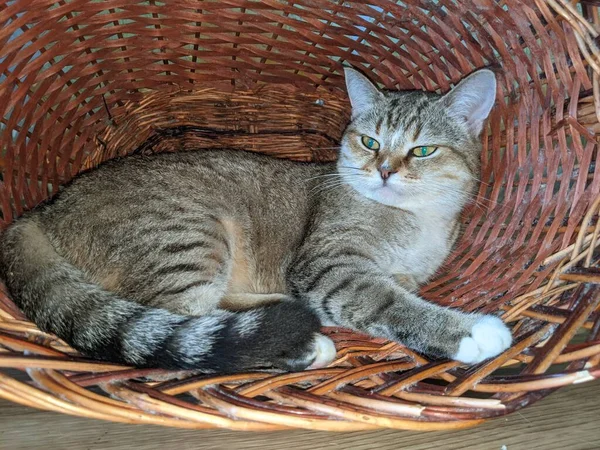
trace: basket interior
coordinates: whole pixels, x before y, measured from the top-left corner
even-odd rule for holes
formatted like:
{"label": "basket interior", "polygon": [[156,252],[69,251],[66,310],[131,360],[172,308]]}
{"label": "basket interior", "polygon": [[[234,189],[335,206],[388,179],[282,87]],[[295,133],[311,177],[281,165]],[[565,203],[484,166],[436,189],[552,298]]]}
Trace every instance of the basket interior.
{"label": "basket interior", "polygon": [[[195,147],[242,147],[296,159],[326,159],[334,157],[336,142],[348,117],[341,69],[344,63],[362,68],[386,88],[445,91],[461,77],[482,66],[499,68],[498,102],[487,129],[479,194],[464,216],[467,231],[439,278],[425,290],[428,298],[465,307],[494,309],[508,298],[536,288],[555,267],[543,261],[573,240],[575,229],[599,188],[595,164],[597,148],[585,114],[578,114],[578,107],[588,100],[591,85],[571,35],[564,32],[544,5],[527,2],[468,2],[468,6],[447,2],[354,2],[304,1],[291,3],[247,1],[217,2],[122,2],[109,8],[103,2],[57,4],[47,7],[43,2],[11,1],[0,7],[0,145],[2,152],[0,199],[3,226],[56,192],[59,185],[108,158],[137,151],[174,150]],[[177,143],[158,143],[175,135]],[[139,141],[153,137],[149,145]]]}

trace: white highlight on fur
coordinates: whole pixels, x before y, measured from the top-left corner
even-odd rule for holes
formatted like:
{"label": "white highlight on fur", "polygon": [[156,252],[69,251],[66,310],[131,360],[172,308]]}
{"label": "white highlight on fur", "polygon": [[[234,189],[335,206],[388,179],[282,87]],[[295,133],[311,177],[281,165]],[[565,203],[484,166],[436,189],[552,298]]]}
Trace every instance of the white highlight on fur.
{"label": "white highlight on fur", "polygon": [[258,330],[262,316],[263,315],[261,311],[249,311],[240,314],[234,326],[234,331],[238,333],[243,338],[250,335],[254,333]]}
{"label": "white highlight on fur", "polygon": [[336,355],[336,351],[335,346],[332,340],[325,336],[321,334],[315,334],[314,349],[314,360],[312,364],[307,369],[315,369],[322,368],[327,366],[334,360]]}
{"label": "white highlight on fur", "polygon": [[454,356],[453,359],[469,364],[475,364],[497,355],[501,353],[509,347],[512,341],[511,333],[507,326],[497,317],[491,315],[487,315],[480,318],[471,329],[471,336],[463,338],[460,343],[458,351]]}
{"label": "white highlight on fur", "polygon": [[326,367],[335,359],[336,353],[335,345],[331,339],[319,333],[314,333],[313,345],[312,346],[311,351],[303,354],[297,358],[288,360],[288,365],[295,365],[299,363],[303,365],[311,364],[306,369],[314,369]]}
{"label": "white highlight on fur", "polygon": [[158,345],[162,342],[173,332],[173,328],[180,321],[181,317],[164,310],[158,309],[150,309],[127,330],[122,341],[123,353],[132,361],[140,363],[148,356],[152,355]]}
{"label": "white highlight on fur", "polygon": [[226,318],[230,313],[222,312],[222,314],[211,316],[200,317],[178,335],[178,340],[177,347],[181,349],[182,356],[182,360],[189,364],[196,364],[204,359],[211,354],[214,342],[215,334],[224,327],[224,322]]}
{"label": "white highlight on fur", "polygon": [[496,80],[495,75],[491,70],[483,69],[473,73],[464,79],[442,99],[449,109],[451,115],[463,116],[471,132],[475,135],[479,135],[482,129],[483,123],[488,117],[495,102],[496,94]]}

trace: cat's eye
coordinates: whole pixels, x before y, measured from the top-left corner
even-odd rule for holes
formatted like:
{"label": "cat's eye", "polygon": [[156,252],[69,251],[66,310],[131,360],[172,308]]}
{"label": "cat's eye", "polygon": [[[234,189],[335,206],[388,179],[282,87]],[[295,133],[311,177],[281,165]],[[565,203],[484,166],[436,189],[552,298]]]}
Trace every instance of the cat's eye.
{"label": "cat's eye", "polygon": [[420,158],[429,156],[436,152],[438,148],[437,146],[420,146],[412,149],[411,152],[412,155]]}
{"label": "cat's eye", "polygon": [[365,135],[361,136],[361,141],[364,146],[368,149],[370,150],[377,151],[380,149],[380,145],[378,141],[373,138],[369,136]]}

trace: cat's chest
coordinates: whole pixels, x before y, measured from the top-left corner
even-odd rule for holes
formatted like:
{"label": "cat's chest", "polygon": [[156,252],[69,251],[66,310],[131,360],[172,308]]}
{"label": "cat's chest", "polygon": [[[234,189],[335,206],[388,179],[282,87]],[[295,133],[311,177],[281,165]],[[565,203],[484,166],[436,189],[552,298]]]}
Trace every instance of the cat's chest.
{"label": "cat's chest", "polygon": [[446,222],[438,223],[434,222],[420,227],[416,227],[407,232],[402,233],[399,229],[396,235],[390,236],[385,243],[386,248],[382,248],[380,255],[383,264],[394,274],[410,275],[418,282],[424,282],[435,273],[448,255],[453,245],[452,232],[452,225]]}

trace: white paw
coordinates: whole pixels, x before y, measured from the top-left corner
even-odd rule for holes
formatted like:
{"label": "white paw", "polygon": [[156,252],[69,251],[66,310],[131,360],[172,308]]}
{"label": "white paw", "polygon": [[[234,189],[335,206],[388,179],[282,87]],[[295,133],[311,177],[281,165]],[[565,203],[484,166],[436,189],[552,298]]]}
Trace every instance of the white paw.
{"label": "white paw", "polygon": [[511,333],[507,326],[497,317],[491,315],[487,315],[480,318],[471,329],[471,336],[462,338],[457,352],[453,357],[453,359],[470,364],[474,364],[495,356],[501,353],[511,345],[512,339]]}
{"label": "white paw", "polygon": [[329,365],[335,358],[336,354],[336,350],[333,341],[327,337],[321,334],[315,334],[314,349],[314,353],[315,355],[313,363],[307,369],[316,369],[325,367]]}

